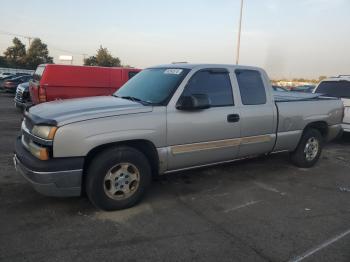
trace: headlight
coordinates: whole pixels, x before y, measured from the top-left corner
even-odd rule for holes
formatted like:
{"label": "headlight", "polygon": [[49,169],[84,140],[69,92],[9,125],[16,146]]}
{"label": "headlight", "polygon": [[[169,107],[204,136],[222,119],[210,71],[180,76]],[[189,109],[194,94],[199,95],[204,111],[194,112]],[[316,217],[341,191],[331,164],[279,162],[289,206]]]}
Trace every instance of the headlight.
{"label": "headlight", "polygon": [[49,158],[49,152],[47,148],[44,148],[39,146],[35,144],[31,141],[28,146],[29,151],[36,157],[41,160],[48,160]]}
{"label": "headlight", "polygon": [[53,140],[55,134],[57,130],[57,127],[51,126],[45,126],[35,125],[32,130],[32,134],[38,137],[48,140]]}

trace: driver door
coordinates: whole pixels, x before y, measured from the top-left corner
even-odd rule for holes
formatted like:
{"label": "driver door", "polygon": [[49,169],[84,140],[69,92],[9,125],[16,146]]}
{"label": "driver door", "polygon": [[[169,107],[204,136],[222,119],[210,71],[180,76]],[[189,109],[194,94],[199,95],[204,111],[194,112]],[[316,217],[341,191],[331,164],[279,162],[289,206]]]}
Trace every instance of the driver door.
{"label": "driver door", "polygon": [[210,101],[210,108],[199,110],[178,110],[174,104],[169,104],[167,111],[167,143],[169,147],[168,160],[168,170],[174,170],[226,161],[236,158],[238,152],[240,140],[240,131],[239,114],[238,110],[234,105],[233,91],[230,77],[228,69],[202,69],[198,71],[191,77],[180,96],[189,96],[193,94],[206,94]]}

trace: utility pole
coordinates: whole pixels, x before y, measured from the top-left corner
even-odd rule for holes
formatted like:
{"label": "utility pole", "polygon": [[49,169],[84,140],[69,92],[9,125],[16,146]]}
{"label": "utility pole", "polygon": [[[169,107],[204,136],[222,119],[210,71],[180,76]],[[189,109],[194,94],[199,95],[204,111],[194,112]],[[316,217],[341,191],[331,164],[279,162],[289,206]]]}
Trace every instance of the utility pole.
{"label": "utility pole", "polygon": [[5,35],[20,37],[24,38],[28,40],[28,48],[30,47],[32,39],[33,39],[33,37],[24,35],[16,34],[4,31],[0,31],[0,34]]}
{"label": "utility pole", "polygon": [[242,20],[243,6],[244,0],[241,0],[240,12],[239,23],[238,37],[237,42],[236,59],[236,64],[240,63],[239,62],[240,50],[241,32]]}

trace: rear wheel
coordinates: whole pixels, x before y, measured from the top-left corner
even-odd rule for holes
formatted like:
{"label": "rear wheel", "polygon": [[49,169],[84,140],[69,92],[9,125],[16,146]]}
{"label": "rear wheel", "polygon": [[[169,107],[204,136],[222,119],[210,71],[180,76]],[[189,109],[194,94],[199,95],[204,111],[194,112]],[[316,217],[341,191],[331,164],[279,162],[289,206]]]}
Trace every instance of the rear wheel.
{"label": "rear wheel", "polygon": [[321,134],[318,130],[314,129],[307,129],[303,134],[298,146],[296,150],[290,154],[291,160],[296,166],[301,167],[308,168],[314,166],[318,160],[321,154],[323,145],[323,138]]}
{"label": "rear wheel", "polygon": [[91,202],[99,208],[106,210],[116,210],[131,207],[140,201],[145,191],[151,180],[151,169],[147,159],[140,151],[130,147],[123,146],[104,151],[92,160],[93,161],[88,171],[86,182],[86,192]]}

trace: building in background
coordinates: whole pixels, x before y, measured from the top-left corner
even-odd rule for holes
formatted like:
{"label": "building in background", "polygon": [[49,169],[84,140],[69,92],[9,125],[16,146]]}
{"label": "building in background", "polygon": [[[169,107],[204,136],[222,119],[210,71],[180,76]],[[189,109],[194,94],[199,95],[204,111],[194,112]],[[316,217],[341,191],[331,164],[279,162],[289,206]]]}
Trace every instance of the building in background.
{"label": "building in background", "polygon": [[73,63],[73,56],[69,55],[60,55],[59,58],[59,64],[67,64],[72,65]]}

